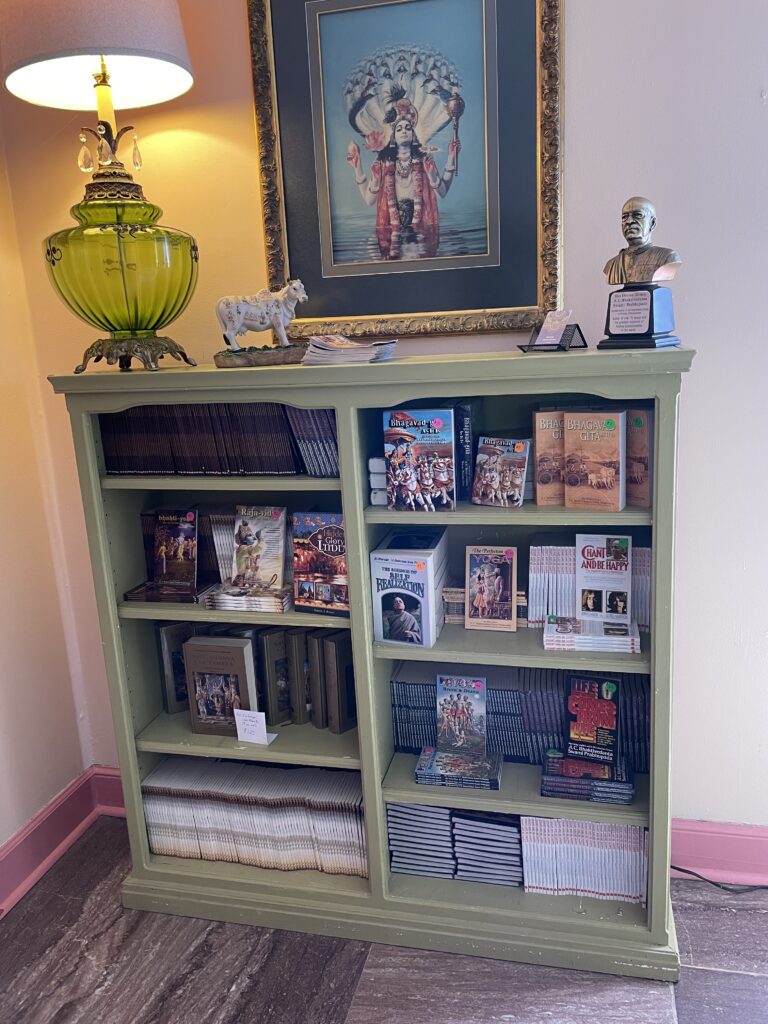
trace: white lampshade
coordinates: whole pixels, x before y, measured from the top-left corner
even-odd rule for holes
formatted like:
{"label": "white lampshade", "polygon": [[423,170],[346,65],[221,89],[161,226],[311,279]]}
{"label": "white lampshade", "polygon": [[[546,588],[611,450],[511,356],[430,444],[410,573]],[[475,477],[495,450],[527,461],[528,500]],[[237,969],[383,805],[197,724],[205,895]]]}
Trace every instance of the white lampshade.
{"label": "white lampshade", "polygon": [[0,43],[5,84],[11,93],[33,104],[72,110],[93,110],[95,106],[93,74],[100,70],[100,57],[104,55],[110,78],[114,107],[124,110],[164,102],[186,92],[193,83],[191,67],[176,0],[0,0]]}

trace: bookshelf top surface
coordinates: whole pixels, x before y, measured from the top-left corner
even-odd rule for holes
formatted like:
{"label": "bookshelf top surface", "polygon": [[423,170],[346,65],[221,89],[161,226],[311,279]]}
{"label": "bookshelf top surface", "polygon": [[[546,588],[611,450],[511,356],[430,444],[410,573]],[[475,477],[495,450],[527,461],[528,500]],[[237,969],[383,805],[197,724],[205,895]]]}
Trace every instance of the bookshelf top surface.
{"label": "bookshelf top surface", "polygon": [[[184,401],[195,402],[195,392],[222,389],[232,393],[232,401],[240,390],[267,390],[286,386],[312,389],[325,386],[352,387],[423,383],[455,383],[470,391],[473,382],[507,381],[512,385],[518,381],[549,380],[576,381],[581,378],[678,374],[690,369],[695,350],[683,347],[657,350],[600,351],[593,349],[562,353],[522,353],[515,349],[516,339],[510,339],[510,351],[502,352],[399,356],[391,361],[377,364],[318,366],[305,367],[301,364],[233,369],[219,369],[211,365],[177,368],[162,368],[155,372],[104,371],[81,375],[50,375],[49,379],[56,394],[147,394],[182,391]],[[407,342],[401,342],[401,352],[407,351]],[[323,405],[321,393],[315,404]]]}

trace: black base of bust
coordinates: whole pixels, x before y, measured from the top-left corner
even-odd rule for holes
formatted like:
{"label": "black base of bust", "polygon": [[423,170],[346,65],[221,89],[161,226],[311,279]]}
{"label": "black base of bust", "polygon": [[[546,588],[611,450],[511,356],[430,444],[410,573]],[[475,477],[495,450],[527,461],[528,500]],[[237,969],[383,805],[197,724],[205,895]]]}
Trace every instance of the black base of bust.
{"label": "black base of bust", "polygon": [[681,345],[681,339],[673,335],[666,334],[653,336],[638,336],[610,337],[603,339],[596,347],[601,350],[638,349],[660,349],[674,347]]}

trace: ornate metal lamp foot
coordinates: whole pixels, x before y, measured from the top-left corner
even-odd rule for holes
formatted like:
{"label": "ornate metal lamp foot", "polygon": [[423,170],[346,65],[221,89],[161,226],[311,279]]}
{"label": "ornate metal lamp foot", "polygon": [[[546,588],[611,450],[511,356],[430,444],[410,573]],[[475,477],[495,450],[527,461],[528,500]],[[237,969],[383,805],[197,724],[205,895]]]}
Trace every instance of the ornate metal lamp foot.
{"label": "ornate metal lamp foot", "polygon": [[91,358],[96,363],[105,358],[109,366],[118,363],[121,371],[130,371],[132,358],[142,362],[144,369],[154,371],[159,370],[158,361],[166,355],[195,367],[196,361],[187,356],[182,347],[170,338],[151,335],[98,339],[85,350],[82,362],[73,371],[77,374],[84,372]]}

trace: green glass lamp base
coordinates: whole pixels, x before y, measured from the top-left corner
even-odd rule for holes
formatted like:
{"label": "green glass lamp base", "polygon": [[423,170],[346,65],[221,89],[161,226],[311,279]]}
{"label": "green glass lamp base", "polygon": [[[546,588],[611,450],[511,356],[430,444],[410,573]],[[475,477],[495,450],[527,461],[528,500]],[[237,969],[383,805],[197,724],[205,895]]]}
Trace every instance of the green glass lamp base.
{"label": "green glass lamp base", "polygon": [[159,370],[158,360],[168,355],[191,366],[197,365],[193,359],[187,356],[183,348],[170,338],[159,336],[153,331],[139,331],[135,332],[114,332],[110,337],[97,340],[85,350],[82,361],[74,370],[75,375],[84,372],[91,358],[96,362],[106,359],[108,365],[118,364],[121,371],[131,371],[131,359],[136,359],[148,370]]}

